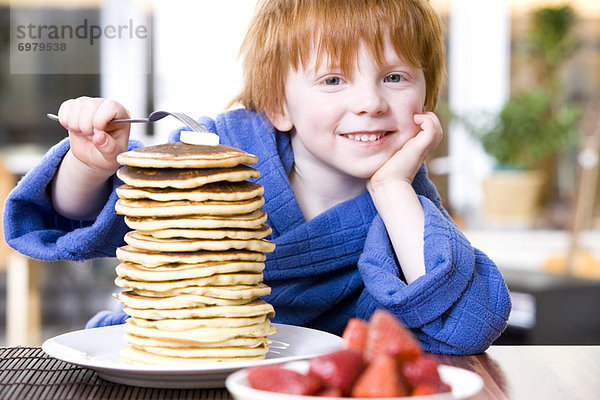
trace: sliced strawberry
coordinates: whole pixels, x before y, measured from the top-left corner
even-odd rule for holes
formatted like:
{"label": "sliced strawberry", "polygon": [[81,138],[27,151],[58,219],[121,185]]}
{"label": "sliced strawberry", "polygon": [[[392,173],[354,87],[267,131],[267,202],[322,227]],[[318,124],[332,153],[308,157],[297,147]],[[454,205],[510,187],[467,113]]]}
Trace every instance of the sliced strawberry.
{"label": "sliced strawberry", "polygon": [[399,397],[409,395],[409,390],[400,373],[397,361],[393,356],[384,354],[377,357],[371,362],[360,376],[352,389],[352,397]]}
{"label": "sliced strawberry", "polygon": [[340,388],[333,387],[330,387],[318,393],[319,398],[320,397],[329,397],[340,398],[345,396]]}
{"label": "sliced strawberry", "polygon": [[343,340],[342,348],[348,349],[352,349],[364,354],[365,345],[366,345],[368,329],[368,325],[366,321],[362,319],[356,318],[351,318],[348,322],[342,336]]}
{"label": "sliced strawberry", "polygon": [[414,336],[394,315],[387,311],[379,309],[374,312],[369,321],[369,327],[365,351],[365,357],[368,361],[372,360],[379,355],[385,354],[395,356],[401,362],[416,359],[423,351],[421,345]]}
{"label": "sliced strawberry", "polygon": [[317,378],[304,375],[296,371],[286,369],[278,365],[268,365],[264,366],[256,366],[248,369],[247,379],[251,386],[256,389],[274,392],[303,395],[313,395],[320,391],[322,384]]}
{"label": "sliced strawberry", "polygon": [[423,383],[422,383],[416,386],[415,386],[411,392],[411,396],[423,396],[437,394],[439,393],[437,387],[433,386],[431,384]]}
{"label": "sliced strawberry", "polygon": [[344,394],[350,393],[352,386],[364,368],[364,363],[362,354],[354,350],[344,349],[315,358],[310,361],[308,374],[317,378],[329,386],[333,387],[340,388]]}
{"label": "sliced strawberry", "polygon": [[415,387],[421,384],[429,384],[437,388],[442,383],[437,369],[439,362],[432,356],[423,354],[414,360],[406,362],[402,364],[402,372],[407,381],[411,386]]}
{"label": "sliced strawberry", "polygon": [[451,392],[452,390],[451,386],[443,382],[442,381],[438,390],[439,393],[444,393]]}
{"label": "sliced strawberry", "polygon": [[414,387],[411,392],[411,396],[422,396],[443,393],[450,392],[452,391],[450,386],[442,382],[438,386],[427,383],[422,383]]}

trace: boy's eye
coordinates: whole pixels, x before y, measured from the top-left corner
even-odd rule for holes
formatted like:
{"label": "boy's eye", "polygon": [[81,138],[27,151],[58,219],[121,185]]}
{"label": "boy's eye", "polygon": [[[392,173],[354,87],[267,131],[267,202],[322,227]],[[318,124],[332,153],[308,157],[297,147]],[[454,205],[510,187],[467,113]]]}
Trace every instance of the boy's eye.
{"label": "boy's eye", "polygon": [[400,74],[389,74],[384,78],[384,82],[389,83],[397,83],[405,80],[405,77]]}
{"label": "boy's eye", "polygon": [[324,82],[327,85],[332,85],[330,86],[342,84],[341,83],[341,81],[340,77],[334,76],[333,76],[325,79]]}

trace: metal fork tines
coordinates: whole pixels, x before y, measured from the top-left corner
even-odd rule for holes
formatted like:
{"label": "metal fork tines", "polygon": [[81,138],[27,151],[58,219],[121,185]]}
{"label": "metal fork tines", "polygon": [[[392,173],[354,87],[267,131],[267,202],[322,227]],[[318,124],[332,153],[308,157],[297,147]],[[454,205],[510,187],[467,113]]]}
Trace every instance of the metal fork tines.
{"label": "metal fork tines", "polygon": [[[172,116],[176,118],[181,122],[188,127],[193,131],[198,132],[209,132],[206,128],[191,117],[184,113],[180,112],[158,111],[154,111],[146,118],[137,118],[119,119],[115,119],[108,122],[111,123],[152,123],[162,119],[167,116]],[[53,120],[60,121],[57,115],[48,113],[47,117]]]}
{"label": "metal fork tines", "polygon": [[208,132],[208,131],[204,126],[188,115],[184,113],[178,112],[172,112],[171,115],[178,119],[194,131],[197,132]]}

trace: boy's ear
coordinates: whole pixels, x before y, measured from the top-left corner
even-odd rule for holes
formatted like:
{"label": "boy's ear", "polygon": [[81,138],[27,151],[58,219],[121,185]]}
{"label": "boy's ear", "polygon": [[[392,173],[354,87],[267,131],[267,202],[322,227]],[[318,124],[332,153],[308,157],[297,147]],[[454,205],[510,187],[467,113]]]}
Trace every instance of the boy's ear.
{"label": "boy's ear", "polygon": [[285,105],[282,105],[279,111],[266,111],[267,116],[273,125],[278,131],[285,132],[292,130],[293,124],[288,115]]}

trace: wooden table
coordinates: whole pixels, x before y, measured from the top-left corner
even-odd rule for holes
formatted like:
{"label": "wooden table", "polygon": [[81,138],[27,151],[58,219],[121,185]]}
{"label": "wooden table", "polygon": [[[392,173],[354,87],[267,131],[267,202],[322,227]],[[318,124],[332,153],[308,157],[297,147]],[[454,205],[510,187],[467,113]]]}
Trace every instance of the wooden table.
{"label": "wooden table", "polygon": [[583,400],[600,399],[600,381],[598,377],[600,370],[600,346],[528,346],[493,346],[481,355],[464,357],[450,356],[439,356],[441,362],[473,371],[484,379],[484,388],[475,399],[479,400],[495,399],[526,400],[540,399],[549,400]]}
{"label": "wooden table", "polygon": [[[600,370],[600,346],[493,346],[484,354],[473,356],[438,356],[442,362],[476,372],[484,379],[484,388],[475,400],[499,399],[526,400],[544,399],[551,400],[600,399],[600,382],[597,377]],[[44,354],[39,347],[0,347],[0,399],[200,399],[227,400],[232,399],[225,389],[183,390],[144,388],[122,385],[104,381],[93,371],[54,359]]]}

